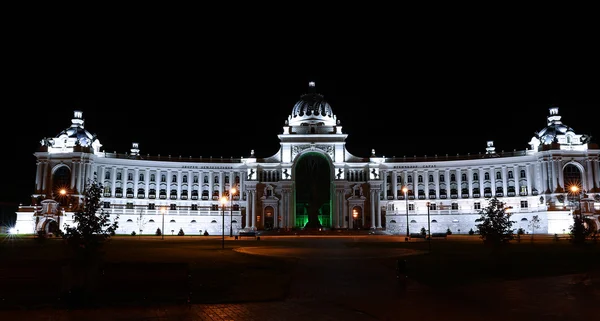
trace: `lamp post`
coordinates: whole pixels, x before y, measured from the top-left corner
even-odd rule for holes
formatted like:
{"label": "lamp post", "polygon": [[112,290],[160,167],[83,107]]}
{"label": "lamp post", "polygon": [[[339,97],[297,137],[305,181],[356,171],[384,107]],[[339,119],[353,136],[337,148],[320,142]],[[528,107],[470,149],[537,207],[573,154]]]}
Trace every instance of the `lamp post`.
{"label": "lamp post", "polygon": [[404,191],[406,206],[406,223],[407,225],[406,230],[406,234],[405,241],[408,241],[409,239],[410,234],[409,233],[409,218],[408,213],[409,209],[408,204],[408,197],[407,193],[408,191],[408,187],[406,186],[405,185],[402,189],[403,193]]}
{"label": "lamp post", "polygon": [[[579,216],[581,218],[583,217],[582,213],[581,202],[581,197],[580,188],[576,185],[572,185],[570,188],[571,191],[573,195],[577,195],[578,202],[578,206],[580,211]],[[575,210],[573,210],[573,215],[575,215]]]}
{"label": "lamp post", "polygon": [[233,207],[232,206],[233,196],[236,192],[236,188],[231,188],[229,195],[230,199],[230,237],[234,236],[233,235],[233,231],[232,216]]}
{"label": "lamp post", "polygon": [[165,234],[164,226],[164,222],[165,208],[163,207],[161,207],[162,219],[162,226],[161,235],[161,239],[164,240],[164,232]]}
{"label": "lamp post", "polygon": [[225,207],[227,200],[227,199],[224,195],[221,199],[222,207],[222,249],[224,249],[225,237],[225,228],[224,215]]}
{"label": "lamp post", "polygon": [[430,203],[428,202],[426,203],[427,207],[427,211],[428,227],[428,235],[427,240],[428,238],[428,244],[429,252],[431,252],[431,238],[430,221],[431,223],[430,216]]}
{"label": "lamp post", "polygon": [[355,209],[357,208],[355,208],[352,213],[353,219],[353,224],[355,229],[358,229],[357,222],[358,215],[358,211]]}

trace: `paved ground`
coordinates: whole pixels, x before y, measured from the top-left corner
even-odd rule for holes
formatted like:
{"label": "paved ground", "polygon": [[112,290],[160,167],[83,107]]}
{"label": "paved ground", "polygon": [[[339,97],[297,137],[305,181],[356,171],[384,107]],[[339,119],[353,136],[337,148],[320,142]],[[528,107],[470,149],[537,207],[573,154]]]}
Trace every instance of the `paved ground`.
{"label": "paved ground", "polygon": [[447,319],[480,320],[599,320],[600,273],[592,273],[585,275],[568,275],[513,281],[492,281],[485,283],[436,291],[410,280],[406,288],[398,287],[395,274],[378,260],[383,257],[399,257],[416,254],[409,249],[370,249],[367,259],[359,248],[349,248],[342,245],[342,240],[330,239],[325,240],[306,238],[306,247],[289,251],[282,247],[263,246],[240,248],[244,253],[259,255],[293,256],[299,259],[287,299],[280,301],[230,304],[196,304],[177,306],[162,306],[71,310],[41,309],[29,311],[0,311],[0,320],[129,320],[259,320],[263,321],[280,320],[290,321],[303,320],[317,321],[326,320],[360,321],[365,320],[443,320]]}

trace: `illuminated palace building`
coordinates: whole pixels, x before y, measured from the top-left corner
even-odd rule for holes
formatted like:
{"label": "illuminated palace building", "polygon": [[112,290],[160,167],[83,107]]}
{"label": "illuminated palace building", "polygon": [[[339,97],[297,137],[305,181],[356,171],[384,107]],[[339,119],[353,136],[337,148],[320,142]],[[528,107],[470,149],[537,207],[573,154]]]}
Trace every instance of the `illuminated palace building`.
{"label": "illuminated palace building", "polygon": [[[514,229],[552,234],[568,232],[574,215],[585,215],[596,230],[600,205],[600,188],[599,148],[585,135],[576,134],[574,130],[562,123],[556,106],[548,109],[547,124],[529,141],[530,149],[498,154],[490,140],[479,154],[450,156],[389,158],[378,156],[374,150],[368,156],[355,156],[346,149],[345,141],[347,137],[329,104],[310,82],[308,93],[300,96],[284,124],[277,153],[267,158],[256,158],[253,152],[243,158],[189,158],[142,155],[136,142],[128,153],[110,153],[103,151],[99,138],[85,130],[82,111],[75,111],[71,125],[53,138],[45,138],[35,155],[37,159],[35,189],[32,195],[32,205],[18,208],[16,227],[20,232],[58,229],[73,223],[72,215],[81,205],[86,184],[95,179],[103,188],[101,207],[119,221],[119,234],[155,234],[158,229],[168,235],[182,231],[186,234],[237,235],[240,231],[282,229],[368,229],[383,233],[402,235],[430,228],[432,233],[466,233],[476,229],[481,211],[492,197],[500,199],[512,215]],[[540,221],[535,228],[531,223],[535,215]]]}

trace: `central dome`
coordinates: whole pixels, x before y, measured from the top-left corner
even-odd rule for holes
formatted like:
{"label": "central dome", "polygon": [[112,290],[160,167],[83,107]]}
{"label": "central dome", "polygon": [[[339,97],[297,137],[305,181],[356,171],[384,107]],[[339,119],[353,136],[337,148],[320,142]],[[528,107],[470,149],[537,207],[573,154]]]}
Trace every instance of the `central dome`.
{"label": "central dome", "polygon": [[327,126],[336,126],[336,118],[332,111],[332,108],[322,95],[315,92],[315,82],[309,82],[309,93],[302,95],[299,101],[295,104],[291,114],[288,120],[289,122],[289,126],[305,126],[313,124]]}

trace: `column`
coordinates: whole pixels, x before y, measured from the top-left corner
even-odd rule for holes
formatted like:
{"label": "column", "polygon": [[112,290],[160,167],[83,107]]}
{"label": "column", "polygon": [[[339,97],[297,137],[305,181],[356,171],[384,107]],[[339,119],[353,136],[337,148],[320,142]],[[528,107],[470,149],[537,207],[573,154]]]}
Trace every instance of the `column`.
{"label": "column", "polygon": [[398,192],[397,183],[397,171],[393,170],[395,171],[392,171],[392,183],[393,195],[393,199],[396,200],[398,199],[397,190]]}
{"label": "column", "polygon": [[451,184],[450,177],[450,169],[446,167],[444,176],[445,174],[446,189],[447,199],[450,199],[451,187],[450,182]]}
{"label": "column", "polygon": [[219,199],[224,196],[224,173],[221,169],[219,172]]}
{"label": "column", "polygon": [[439,169],[436,169],[434,172],[434,178],[435,188],[437,199],[440,199],[440,185],[439,178],[440,174]]}
{"label": "column", "polygon": [[246,199],[247,197],[247,202],[248,206],[246,208],[246,218],[245,222],[246,224],[244,228],[248,229],[251,225],[251,216],[252,206],[253,206],[250,192],[248,189]]}
{"label": "column", "polygon": [[138,191],[139,185],[139,168],[135,167],[137,168],[134,168],[134,182],[133,193],[135,198],[137,198]]}
{"label": "column", "polygon": [[[377,215],[377,228],[380,229],[382,228],[382,224],[381,219],[382,221],[381,211],[381,207],[379,198],[378,196],[375,203]],[[378,191],[377,194],[379,194]]]}
{"label": "column", "polygon": [[376,227],[375,214],[375,191],[373,190],[370,191],[371,209],[371,229],[373,229]]}
{"label": "column", "polygon": [[457,184],[458,185],[457,190],[458,188],[458,199],[461,199],[462,197],[462,171],[461,169],[457,169],[455,170],[456,174]]}
{"label": "column", "polygon": [[484,197],[484,181],[485,175],[484,177],[484,172],[483,168],[480,167],[478,170],[479,172],[479,191],[480,197]]}
{"label": "column", "polygon": [[35,192],[38,193],[40,193],[41,189],[42,177],[42,162],[38,161],[36,161],[36,182],[35,184],[36,188]]}
{"label": "column", "polygon": [[468,168],[467,173],[468,185],[469,193],[469,197],[472,198],[473,196],[473,172],[472,168]]}
{"label": "column", "polygon": [[562,158],[561,158],[556,161],[557,171],[557,173],[558,183],[561,188],[566,189],[564,181],[564,174],[562,169],[563,167],[563,163]]}
{"label": "column", "polygon": [[213,198],[213,184],[214,179],[213,176],[213,172],[212,170],[208,172],[209,191],[209,200],[212,200]]}
{"label": "column", "polygon": [[557,162],[553,157],[552,162],[552,187],[551,191],[554,192],[556,191],[558,187],[557,170]]}
{"label": "column", "polygon": [[255,229],[256,229],[256,204],[257,194],[255,189],[251,191],[252,199],[252,228]]}
{"label": "column", "polygon": [[585,187],[587,191],[592,191],[594,187],[594,183],[592,165],[592,160],[588,159],[586,159],[586,164],[587,170],[586,168],[587,176],[587,186]]}
{"label": "column", "polygon": [[[599,188],[600,188],[600,165],[597,158],[593,160],[595,170],[594,171],[594,184],[597,189]],[[597,190],[596,190],[596,192],[600,192]]]}
{"label": "column", "polygon": [[532,195],[532,187],[531,174],[530,172],[532,168],[532,165],[530,164],[526,164],[525,167],[526,180],[527,188],[527,196]]}
{"label": "column", "polygon": [[492,190],[492,197],[495,197],[496,193],[496,183],[495,178],[496,176],[495,167],[492,166],[490,169],[490,175]]}
{"label": "column", "polygon": [[71,179],[69,187],[71,189],[75,188],[78,192],[81,192],[78,187],[77,183],[78,171],[78,161],[74,160],[72,163],[71,167]]}
{"label": "column", "polygon": [[419,171],[415,170],[413,172],[413,194],[415,197],[415,199],[418,199],[418,172]]}
{"label": "column", "polygon": [[425,195],[425,199],[429,200],[429,172],[430,171],[426,170],[424,172],[424,183],[425,187],[424,189]]}
{"label": "column", "polygon": [[181,199],[181,189],[183,181],[183,174],[182,170],[177,170],[177,198],[180,199]]}
{"label": "column", "polygon": [[383,191],[384,195],[383,196],[384,200],[387,200],[387,187],[388,189],[387,181],[388,175],[389,175],[387,171],[380,171],[381,178],[382,176]]}
{"label": "column", "polygon": [[[502,183],[503,191],[505,198],[507,195],[507,179],[508,181],[507,174],[507,170],[506,166],[502,166]],[[513,176],[514,178],[514,175]]]}
{"label": "column", "polygon": [[167,200],[170,200],[170,189],[171,185],[172,177],[171,178],[172,173],[171,169],[168,169],[167,171],[166,190],[166,194]]}
{"label": "column", "polygon": [[117,169],[116,167],[112,167],[111,180],[111,197],[115,197],[116,189],[116,179]]}

